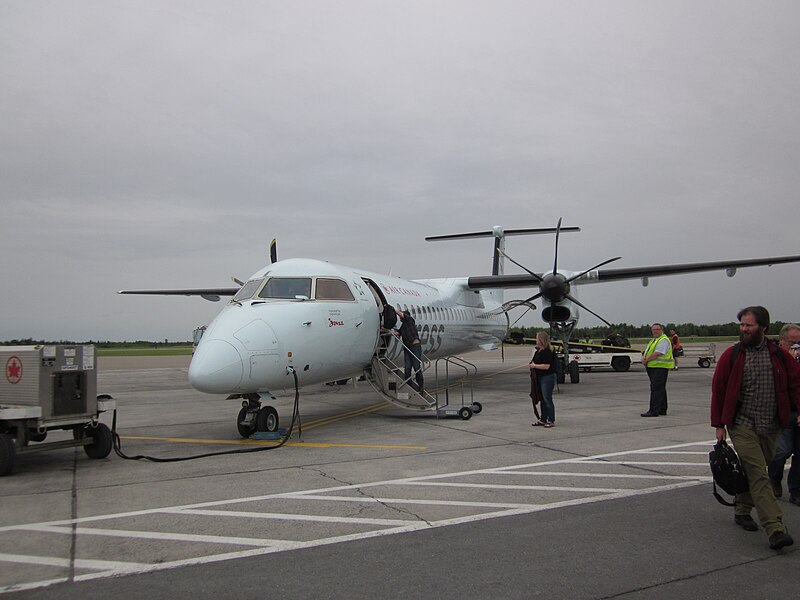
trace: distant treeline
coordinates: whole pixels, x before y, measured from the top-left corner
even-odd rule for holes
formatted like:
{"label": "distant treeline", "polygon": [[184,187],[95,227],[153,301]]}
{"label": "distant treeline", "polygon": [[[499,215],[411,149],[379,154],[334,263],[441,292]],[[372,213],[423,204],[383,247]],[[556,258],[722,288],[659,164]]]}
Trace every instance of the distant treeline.
{"label": "distant treeline", "polygon": [[86,341],[64,340],[37,340],[30,338],[24,339],[17,339],[6,341],[0,341],[0,345],[11,346],[54,345],[92,344],[99,348],[128,348],[155,347],[159,348],[192,345],[191,341],[153,341],[145,340],[116,342],[118,341],[98,341],[90,340]]}
{"label": "distant treeline", "polygon": [[[610,335],[618,334],[628,338],[641,338],[651,337],[650,324],[637,326],[624,323],[613,324],[609,327],[605,326],[576,328],[573,332],[572,339],[603,339]],[[736,321],[724,324],[708,325],[697,325],[693,323],[664,323],[666,333],[673,329],[682,337],[688,337],[695,336],[700,337],[739,336],[739,325]],[[548,331],[547,326],[537,328],[533,327],[512,327],[509,335],[521,333],[525,337],[535,337],[536,333],[543,330]],[[784,323],[779,320],[770,324],[769,333],[773,336],[777,335]]]}
{"label": "distant treeline", "polygon": [[[97,348],[156,347],[162,348],[166,347],[191,345],[192,341],[152,341],[148,340],[128,341],[97,341],[91,340],[78,342],[73,340],[36,340],[28,338],[5,341],[0,341],[0,345],[16,345],[25,346],[29,345],[82,344],[94,344]],[[650,324],[636,326],[625,323],[618,323],[610,326],[584,327],[576,328],[573,333],[572,339],[603,339],[610,335],[618,334],[628,338],[651,337]],[[666,332],[675,329],[681,337],[696,337],[739,336],[739,325],[736,321],[724,324],[708,325],[697,325],[693,323],[665,323]],[[548,327],[511,327],[509,337],[535,337],[536,333],[543,330],[547,331]],[[781,328],[785,323],[777,320],[770,325],[769,332],[772,336],[776,336]]]}

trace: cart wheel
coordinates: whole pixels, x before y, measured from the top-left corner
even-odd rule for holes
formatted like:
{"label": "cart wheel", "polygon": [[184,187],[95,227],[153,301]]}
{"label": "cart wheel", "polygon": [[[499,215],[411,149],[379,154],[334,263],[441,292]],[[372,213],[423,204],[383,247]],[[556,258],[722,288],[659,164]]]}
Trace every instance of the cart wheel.
{"label": "cart wheel", "polygon": [[630,358],[626,356],[618,356],[612,358],[611,363],[612,369],[617,372],[625,372],[629,370],[631,362]]}
{"label": "cart wheel", "polygon": [[113,437],[109,427],[100,422],[95,428],[87,428],[85,431],[86,436],[92,438],[93,442],[84,446],[84,450],[89,458],[99,459],[107,457],[111,452],[113,445]]}
{"label": "cart wheel", "polygon": [[249,438],[255,431],[255,427],[252,425],[242,423],[246,416],[248,411],[246,407],[242,407],[238,413],[237,422],[237,428],[239,433],[241,437],[245,438]]}
{"label": "cart wheel", "polygon": [[256,418],[256,431],[263,432],[273,432],[277,431],[279,423],[279,417],[275,408],[271,406],[265,406],[258,410]]}
{"label": "cart wheel", "polygon": [[15,457],[15,445],[14,440],[11,435],[4,433],[0,434],[0,476],[4,476],[12,473],[14,467]]}
{"label": "cart wheel", "polygon": [[569,371],[570,383],[579,383],[580,380],[579,365],[577,361],[571,361],[569,364]]}
{"label": "cart wheel", "polygon": [[706,358],[703,358],[698,360],[698,365],[703,368],[708,368],[712,365],[710,359]]}
{"label": "cart wheel", "polygon": [[477,414],[481,413],[482,409],[482,404],[479,402],[473,402],[472,406],[472,410],[473,414]]}
{"label": "cart wheel", "polygon": [[40,433],[35,429],[28,429],[28,440],[35,442],[41,442],[45,440],[47,436],[47,431]]}
{"label": "cart wheel", "polygon": [[458,413],[460,417],[464,420],[468,420],[472,417],[473,413],[472,409],[468,407],[465,406],[460,409]]}

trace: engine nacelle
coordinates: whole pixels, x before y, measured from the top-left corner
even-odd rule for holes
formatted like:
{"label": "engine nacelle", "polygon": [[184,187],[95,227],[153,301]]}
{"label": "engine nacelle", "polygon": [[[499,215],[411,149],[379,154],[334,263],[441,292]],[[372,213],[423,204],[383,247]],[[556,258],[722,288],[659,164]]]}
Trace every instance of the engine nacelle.
{"label": "engine nacelle", "polygon": [[570,320],[571,314],[569,307],[561,305],[552,305],[544,308],[541,313],[544,321],[549,323],[556,322],[566,322]]}

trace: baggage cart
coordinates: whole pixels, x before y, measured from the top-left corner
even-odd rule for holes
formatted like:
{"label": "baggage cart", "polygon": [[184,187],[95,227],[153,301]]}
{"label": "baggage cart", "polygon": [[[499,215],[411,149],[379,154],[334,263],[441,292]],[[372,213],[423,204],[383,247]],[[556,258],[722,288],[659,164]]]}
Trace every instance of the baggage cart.
{"label": "baggage cart", "polygon": [[[98,421],[100,413],[116,409],[115,401],[108,395],[97,396],[97,377],[95,349],[93,345],[54,344],[31,346],[0,346],[0,368],[4,368],[0,381],[0,476],[9,474],[13,471],[17,455],[53,449],[80,446],[90,458],[106,458],[114,446],[110,428]],[[49,432],[57,430],[71,431],[71,438],[45,442]]]}

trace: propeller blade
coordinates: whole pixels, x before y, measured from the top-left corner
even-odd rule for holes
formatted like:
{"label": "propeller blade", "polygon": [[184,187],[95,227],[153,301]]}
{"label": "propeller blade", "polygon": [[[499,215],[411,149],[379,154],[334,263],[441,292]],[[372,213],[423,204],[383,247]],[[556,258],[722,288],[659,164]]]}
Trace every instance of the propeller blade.
{"label": "propeller blade", "polygon": [[567,295],[567,299],[582,308],[602,321],[610,327],[613,325],[601,316],[593,311],[577,300],[577,299],[570,295]]}
{"label": "propeller blade", "polygon": [[583,272],[576,275],[567,280],[567,284],[578,278],[593,270],[597,269],[600,267],[615,261],[621,259],[621,257],[614,257],[598,264],[588,269]]}
{"label": "propeller blade", "polygon": [[537,283],[540,283],[542,280],[540,276],[526,268],[526,267],[516,261],[500,248],[497,248],[497,252],[503,256],[511,262],[525,271],[532,276],[533,276]]}
{"label": "propeller blade", "polygon": [[270,244],[270,259],[271,263],[273,263],[277,262],[277,254],[276,239],[272,239],[271,243]]}
{"label": "propeller blade", "polygon": [[561,226],[562,222],[562,218],[559,218],[556,229],[555,243],[554,260],[554,264],[552,272],[555,273],[557,272],[557,262],[559,239]]}
{"label": "propeller blade", "polygon": [[539,292],[524,300],[522,303],[528,303],[539,298],[543,295],[541,292]]}

